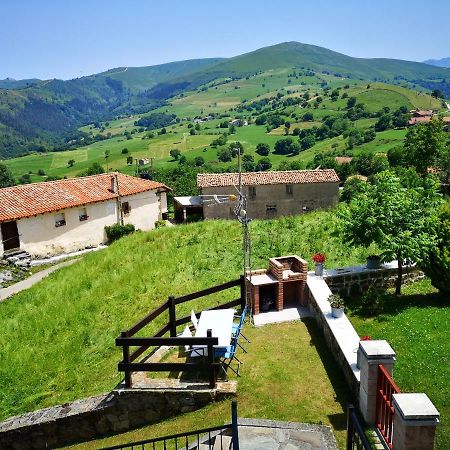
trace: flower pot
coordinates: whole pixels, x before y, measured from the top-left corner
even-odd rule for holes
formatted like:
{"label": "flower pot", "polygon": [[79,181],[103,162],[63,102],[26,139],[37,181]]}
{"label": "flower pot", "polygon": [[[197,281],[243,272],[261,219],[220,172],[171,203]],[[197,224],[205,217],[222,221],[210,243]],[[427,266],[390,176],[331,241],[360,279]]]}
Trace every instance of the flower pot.
{"label": "flower pot", "polygon": [[337,318],[339,318],[343,316],[344,312],[344,308],[335,308],[331,307],[332,317]]}
{"label": "flower pot", "polygon": [[315,275],[318,276],[323,276],[324,264],[322,263],[316,263],[315,266]]}
{"label": "flower pot", "polygon": [[369,269],[379,269],[381,266],[381,260],[378,256],[378,258],[369,258],[371,257],[367,258],[366,268]]}

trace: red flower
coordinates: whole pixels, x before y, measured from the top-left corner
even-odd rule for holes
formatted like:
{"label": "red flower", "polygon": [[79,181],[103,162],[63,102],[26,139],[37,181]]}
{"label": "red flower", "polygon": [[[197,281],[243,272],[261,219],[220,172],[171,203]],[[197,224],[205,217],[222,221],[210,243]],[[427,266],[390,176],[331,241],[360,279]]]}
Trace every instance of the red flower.
{"label": "red flower", "polygon": [[371,336],[370,335],[366,335],[361,337],[361,341],[365,341],[372,340]]}
{"label": "red flower", "polygon": [[324,263],[326,259],[326,258],[325,254],[321,253],[317,253],[312,256],[312,260],[316,263]]}

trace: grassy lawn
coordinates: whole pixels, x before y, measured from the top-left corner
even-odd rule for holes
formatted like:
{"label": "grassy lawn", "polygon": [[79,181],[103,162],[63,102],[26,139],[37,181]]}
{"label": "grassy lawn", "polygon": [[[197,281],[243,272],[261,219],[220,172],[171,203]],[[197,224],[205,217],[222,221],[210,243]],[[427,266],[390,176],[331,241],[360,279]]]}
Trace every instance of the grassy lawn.
{"label": "grassy lawn", "polygon": [[[181,295],[233,279],[241,272],[241,228],[235,221],[209,221],[194,224],[138,233],[114,243],[106,250],[85,255],[80,261],[51,275],[40,283],[0,304],[0,376],[3,381],[0,397],[0,420],[13,415],[111,390],[119,380],[116,365],[121,353],[114,345],[114,339],[122,329],[126,329],[170,295]],[[315,251],[322,251],[329,255],[327,267],[356,264],[364,259],[374,249],[352,248],[329,234],[335,229],[335,214],[331,211],[267,221],[255,221],[251,223],[254,267],[267,267],[267,257],[288,254],[298,254],[308,259]],[[189,313],[191,307],[200,311],[206,304],[199,303],[180,308],[179,314]],[[237,297],[223,297],[220,293],[210,299],[212,303]]]}
{"label": "grassy lawn", "polygon": [[438,428],[437,435],[437,448],[441,450],[448,449],[450,444],[450,344],[449,336],[450,322],[450,306],[449,299],[437,293],[427,279],[403,288],[403,295],[398,298],[392,295],[382,304],[382,312],[378,317],[372,318],[365,317],[357,309],[356,305],[351,306],[352,310],[350,319],[360,336],[369,335],[374,339],[386,339],[397,353],[397,362],[394,369],[394,378],[402,392],[423,392],[428,395],[441,414],[441,423]]}
{"label": "grassy lawn", "polygon": [[[308,319],[303,322],[273,325],[257,328],[247,325],[243,333],[251,340],[251,344],[246,344],[247,354],[239,350],[238,357],[243,363],[241,367],[241,376],[238,380],[238,411],[240,417],[265,418],[277,420],[318,423],[332,426],[341,449],[345,442],[345,429],[346,425],[345,410],[349,397],[345,382],[313,319]],[[227,422],[230,416],[230,401],[223,401],[173,419],[101,440],[69,447],[73,449],[93,449],[102,446],[117,444],[216,425]]]}

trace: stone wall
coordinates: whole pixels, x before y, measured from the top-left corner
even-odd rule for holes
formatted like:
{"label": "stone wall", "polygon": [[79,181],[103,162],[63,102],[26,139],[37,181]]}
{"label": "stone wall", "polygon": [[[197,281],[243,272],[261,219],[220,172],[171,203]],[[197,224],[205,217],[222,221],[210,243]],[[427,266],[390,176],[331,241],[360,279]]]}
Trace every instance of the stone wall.
{"label": "stone wall", "polygon": [[5,450],[34,450],[54,448],[72,443],[104,437],[114,433],[122,432],[200,408],[213,401],[220,400],[227,396],[235,394],[235,387],[221,386],[213,390],[200,388],[187,390],[179,389],[119,389],[110,393],[84,399],[70,403],[40,410],[14,417],[0,423],[0,449]]}
{"label": "stone wall", "polygon": [[345,314],[339,318],[332,317],[330,303],[327,301],[331,291],[326,282],[322,279],[313,275],[308,275],[306,292],[308,297],[308,303],[311,311],[319,327],[322,331],[327,345],[340,368],[344,376],[352,394],[353,398],[358,398],[359,393],[360,371],[357,365],[357,351],[360,339],[350,322]]}
{"label": "stone wall", "polygon": [[[368,269],[364,266],[348,267],[324,271],[323,277],[333,293],[339,293],[344,296],[359,295],[365,292],[371,286],[390,288],[395,287],[397,276],[397,265],[395,261],[384,265],[378,269]],[[424,274],[416,267],[410,266],[403,269],[402,284],[408,284],[424,278]]]}

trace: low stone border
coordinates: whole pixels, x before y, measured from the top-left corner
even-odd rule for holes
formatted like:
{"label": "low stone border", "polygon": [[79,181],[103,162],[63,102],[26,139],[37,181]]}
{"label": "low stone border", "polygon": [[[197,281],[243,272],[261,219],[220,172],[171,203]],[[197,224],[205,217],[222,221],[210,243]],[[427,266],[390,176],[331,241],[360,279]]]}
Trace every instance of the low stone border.
{"label": "low stone border", "polygon": [[110,393],[87,398],[69,403],[39,410],[11,418],[0,423],[0,449],[5,450],[38,450],[58,447],[69,444],[103,437],[160,421],[167,418],[198,409],[211,402],[221,400],[236,393],[236,384],[224,383],[218,384],[217,389],[202,388],[192,389],[168,389],[162,386],[158,389],[118,389]]}

